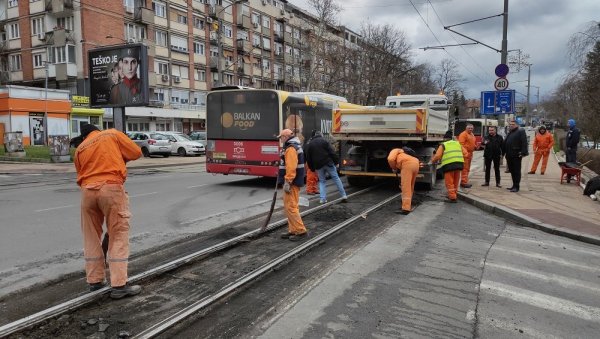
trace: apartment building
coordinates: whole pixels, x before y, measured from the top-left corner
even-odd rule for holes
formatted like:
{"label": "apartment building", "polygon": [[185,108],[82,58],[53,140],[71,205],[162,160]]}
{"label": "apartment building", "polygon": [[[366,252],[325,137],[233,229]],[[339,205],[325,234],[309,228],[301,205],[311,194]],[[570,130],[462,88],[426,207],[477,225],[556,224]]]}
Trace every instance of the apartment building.
{"label": "apartment building", "polygon": [[[285,0],[4,0],[0,0],[0,83],[68,90],[73,96],[89,96],[87,51],[99,47],[132,43],[142,43],[148,46],[149,66],[150,107],[126,107],[127,130],[175,130],[185,132],[204,128],[206,92],[219,85],[234,85],[295,91],[306,89],[307,74],[326,81],[328,66],[310,52],[311,35],[318,23],[315,18],[302,9],[291,5]],[[327,36],[343,44],[350,36],[343,29],[327,27]],[[105,127],[111,127],[112,116],[109,109],[104,117]]]}

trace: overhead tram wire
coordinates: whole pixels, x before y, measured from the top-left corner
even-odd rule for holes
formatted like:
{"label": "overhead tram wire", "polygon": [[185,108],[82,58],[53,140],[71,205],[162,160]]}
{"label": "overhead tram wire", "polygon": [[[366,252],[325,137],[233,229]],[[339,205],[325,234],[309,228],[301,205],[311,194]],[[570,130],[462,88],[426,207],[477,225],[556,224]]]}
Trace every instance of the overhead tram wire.
{"label": "overhead tram wire", "polygon": [[[482,84],[486,84],[488,83],[472,71],[461,62],[449,52],[445,49],[443,50],[455,61],[459,64],[467,71],[482,82]],[[413,8],[417,13],[428,29],[440,45],[443,45],[439,39],[435,34],[431,28],[414,4],[412,0],[409,0]]]}

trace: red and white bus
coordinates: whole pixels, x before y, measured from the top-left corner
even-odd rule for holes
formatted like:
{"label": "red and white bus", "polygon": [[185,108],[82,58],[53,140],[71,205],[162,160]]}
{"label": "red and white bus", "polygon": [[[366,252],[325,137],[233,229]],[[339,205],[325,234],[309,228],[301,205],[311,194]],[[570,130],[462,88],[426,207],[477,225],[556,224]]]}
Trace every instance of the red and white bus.
{"label": "red and white bus", "polygon": [[494,119],[461,119],[454,122],[454,135],[457,136],[461,133],[466,129],[466,125],[470,123],[474,126],[473,134],[474,134],[476,141],[476,150],[482,149],[481,145],[484,137],[488,132],[486,127],[493,126],[498,127],[498,120]]}
{"label": "red and white bus", "polygon": [[207,128],[206,169],[208,173],[250,175],[254,176],[277,177],[280,157],[280,145],[277,136],[280,130],[287,128],[292,129],[303,142],[309,139],[313,130],[320,131],[326,138],[330,138],[332,111],[337,108],[361,107],[347,103],[344,98],[319,92],[290,92],[267,89],[251,89],[225,88],[209,92],[207,99],[207,111],[206,124]]}

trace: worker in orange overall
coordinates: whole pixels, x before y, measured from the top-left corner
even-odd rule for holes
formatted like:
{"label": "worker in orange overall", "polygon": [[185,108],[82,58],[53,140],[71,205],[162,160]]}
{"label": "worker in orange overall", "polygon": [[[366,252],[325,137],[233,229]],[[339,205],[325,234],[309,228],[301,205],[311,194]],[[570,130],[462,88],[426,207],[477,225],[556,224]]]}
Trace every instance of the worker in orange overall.
{"label": "worker in orange overall", "polygon": [[306,174],[306,193],[309,195],[318,195],[319,193],[318,185],[319,181],[319,178],[316,172],[311,170],[308,166],[305,166]]}
{"label": "worker in orange overall", "polygon": [[448,202],[455,203],[457,202],[457,193],[461,172],[463,169],[464,159],[466,152],[459,142],[451,139],[453,134],[451,129],[444,134],[444,141],[438,148],[431,160],[432,163],[438,163],[441,159],[441,168],[444,174],[445,185],[448,192]]}
{"label": "worker in orange overall", "polygon": [[400,181],[401,179],[400,187],[402,194],[402,201],[401,208],[395,212],[405,215],[409,214],[412,210],[411,203],[412,205],[412,198],[417,175],[419,171],[419,161],[413,149],[405,147],[401,149],[399,148],[392,149],[388,156],[387,160],[390,167],[394,173],[400,173]]}
{"label": "worker in orange overall", "polygon": [[284,210],[288,220],[288,232],[281,235],[282,238],[297,241],[307,237],[308,233],[299,213],[299,194],[300,188],[304,186],[305,166],[305,158],[300,139],[294,135],[291,129],[283,129],[278,136],[283,145],[281,159],[279,167],[278,179],[278,183],[283,185],[284,192],[283,196]]}
{"label": "worker in orange overall", "polygon": [[539,128],[534,140],[533,147],[534,154],[535,154],[532,166],[528,174],[535,174],[540,160],[542,160],[541,171],[541,175],[544,175],[546,170],[549,156],[550,152],[554,145],[554,139],[552,134],[547,132],[546,127],[543,125],[539,127]]}
{"label": "worker in orange overall", "polygon": [[141,290],[140,285],[128,285],[129,231],[129,222],[131,215],[129,209],[129,201],[124,185],[127,176],[126,163],[142,156],[141,148],[123,133],[114,129],[99,131],[97,127],[91,124],[82,125],[82,132],[83,142],[77,147],[74,157],[74,163],[77,173],[77,182],[81,190],[81,225],[84,241],[84,251],[86,278],[92,292],[104,287],[105,271],[105,259],[101,243],[102,227],[105,220],[110,241],[108,247],[108,261],[110,273],[111,298],[117,299],[138,294]]}
{"label": "worker in orange overall", "polygon": [[468,123],[465,130],[458,137],[458,141],[463,148],[465,149],[466,153],[464,157],[464,162],[462,171],[460,187],[467,188],[473,187],[468,181],[471,163],[476,145],[476,141],[475,137],[473,133],[474,126],[472,124]]}

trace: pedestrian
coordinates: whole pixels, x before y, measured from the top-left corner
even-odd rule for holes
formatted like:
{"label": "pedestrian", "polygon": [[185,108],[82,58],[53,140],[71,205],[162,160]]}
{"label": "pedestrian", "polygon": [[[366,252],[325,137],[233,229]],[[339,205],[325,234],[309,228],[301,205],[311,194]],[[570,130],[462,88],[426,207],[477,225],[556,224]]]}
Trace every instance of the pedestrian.
{"label": "pedestrian", "polygon": [[576,123],[574,119],[569,119],[568,122],[569,129],[567,133],[566,140],[566,149],[567,147],[566,156],[566,162],[577,163],[577,151],[578,145],[580,141],[580,130],[576,127]]}
{"label": "pedestrian", "polygon": [[520,128],[515,120],[511,120],[509,124],[509,132],[504,142],[504,147],[507,166],[510,172],[513,183],[511,187],[507,188],[510,192],[518,192],[520,188],[522,158],[528,155],[528,147],[527,136],[524,129]]}
{"label": "pedestrian", "polygon": [[341,196],[343,202],[347,202],[347,196],[342,183],[338,175],[336,165],[339,165],[339,158],[335,153],[331,145],[322,135],[320,131],[313,131],[312,136],[308,144],[308,147],[306,151],[306,157],[308,166],[311,171],[315,171],[318,174],[320,203],[323,204],[327,202],[326,178],[328,173],[335,184]]}
{"label": "pedestrian", "polygon": [[473,187],[468,181],[471,163],[476,145],[476,141],[475,137],[473,133],[474,126],[468,122],[465,129],[458,137],[458,141],[463,148],[465,149],[466,153],[464,157],[464,163],[462,172],[461,177],[461,182],[460,187],[467,188]]}
{"label": "pedestrian", "polygon": [[402,201],[401,208],[395,212],[405,215],[409,214],[412,210],[412,198],[417,175],[419,171],[419,160],[416,156],[416,153],[411,148],[405,147],[403,148],[398,148],[392,149],[388,156],[387,160],[390,167],[394,173],[400,173],[400,187],[402,194]]}
{"label": "pedestrian", "polygon": [[448,202],[455,203],[457,202],[457,192],[460,181],[461,173],[463,169],[466,150],[462,147],[458,141],[453,140],[451,129],[444,134],[444,141],[438,148],[430,162],[435,163],[441,161],[441,168],[444,174],[445,185],[448,192]]}
{"label": "pedestrian", "polygon": [[305,159],[300,139],[294,135],[291,129],[283,129],[278,136],[278,137],[283,144],[278,176],[278,184],[282,184],[284,193],[283,198],[284,210],[288,220],[288,231],[280,236],[295,242],[309,235],[299,213],[299,194],[300,188],[304,186],[305,173],[304,169]]}
{"label": "pedestrian", "polygon": [[550,152],[554,145],[554,139],[551,133],[547,132],[545,125],[541,125],[538,130],[538,134],[536,134],[533,145],[534,156],[534,160],[531,168],[528,174],[535,174],[540,160],[542,160],[541,171],[541,175],[544,175],[546,170],[549,156]]}
{"label": "pedestrian", "polygon": [[495,126],[488,126],[488,135],[483,139],[484,151],[483,158],[484,156],[485,180],[483,186],[489,186],[491,167],[493,163],[496,184],[496,187],[501,187],[500,182],[501,182],[500,171],[500,161],[504,155],[503,142],[503,137],[497,133],[497,130]]}
{"label": "pedestrian", "polygon": [[84,241],[84,251],[86,278],[92,292],[104,287],[105,274],[104,265],[105,260],[100,238],[103,231],[102,226],[106,220],[106,231],[110,239],[108,250],[108,261],[110,274],[111,298],[117,299],[138,294],[142,291],[140,285],[128,285],[129,229],[130,214],[127,194],[123,186],[127,176],[126,163],[137,159],[142,156],[141,148],[123,133],[114,129],[99,131],[95,125],[87,124],[82,126],[81,131],[83,142],[77,147],[74,157],[74,163],[77,173],[77,183],[81,189],[81,210],[82,230]]}

